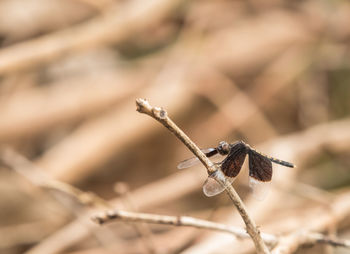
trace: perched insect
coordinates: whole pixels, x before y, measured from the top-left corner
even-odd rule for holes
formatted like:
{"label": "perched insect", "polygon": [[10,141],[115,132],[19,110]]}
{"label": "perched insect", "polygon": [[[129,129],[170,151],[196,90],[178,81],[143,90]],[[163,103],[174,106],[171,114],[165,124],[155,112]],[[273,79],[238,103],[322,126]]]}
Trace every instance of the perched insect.
{"label": "perched insect", "polygon": [[[266,189],[260,184],[270,182],[272,178],[272,162],[291,168],[296,167],[291,163],[268,156],[257,151],[242,141],[238,141],[232,144],[229,144],[222,140],[216,148],[203,149],[203,151],[208,158],[217,154],[222,155],[227,155],[223,161],[219,163],[221,170],[214,173],[216,177],[221,177],[226,178],[226,183],[231,184],[239,173],[244,162],[246,155],[249,154],[249,185],[253,190],[257,199],[263,199],[266,194]],[[222,192],[226,187],[220,184],[216,180],[212,179],[214,175],[210,175],[203,185],[203,191],[206,196],[213,196]],[[199,162],[199,158],[195,157],[181,162],[176,166],[180,169],[191,167]]]}

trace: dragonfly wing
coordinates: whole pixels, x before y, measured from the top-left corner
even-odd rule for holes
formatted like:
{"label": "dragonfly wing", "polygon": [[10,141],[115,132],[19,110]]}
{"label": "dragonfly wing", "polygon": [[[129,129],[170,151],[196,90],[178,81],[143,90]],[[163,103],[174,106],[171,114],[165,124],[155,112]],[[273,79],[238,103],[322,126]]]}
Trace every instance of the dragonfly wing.
{"label": "dragonfly wing", "polygon": [[231,185],[235,178],[231,177],[225,177],[221,171],[219,173],[219,171],[215,173],[217,174],[221,174],[217,177],[223,177],[221,178],[226,179],[225,184],[226,185],[222,185],[214,179],[214,175],[208,177],[204,183],[203,186],[203,190],[204,194],[208,197],[211,197],[216,195],[224,191],[226,187],[226,186]]}
{"label": "dragonfly wing", "polygon": [[183,169],[191,167],[199,163],[200,162],[198,158],[197,157],[193,157],[193,158],[188,159],[181,162],[177,165],[178,170],[179,169]]}
{"label": "dragonfly wing", "polygon": [[271,181],[272,175],[272,164],[270,160],[268,158],[253,150],[249,150],[249,176],[259,181],[266,182]]}
{"label": "dragonfly wing", "polygon": [[[191,167],[199,163],[200,162],[198,158],[197,157],[193,157],[185,160],[179,163],[177,166],[178,169],[183,169]],[[210,157],[217,154],[218,153],[216,149],[214,148],[210,148],[206,149],[201,149],[202,152],[206,154],[207,157]]]}
{"label": "dragonfly wing", "polygon": [[266,196],[268,192],[270,183],[272,176],[272,164],[270,160],[266,157],[253,150],[249,150],[249,185],[253,191],[253,197],[259,200],[263,200]]}
{"label": "dragonfly wing", "polygon": [[247,149],[245,145],[241,143],[237,143],[237,144],[233,146],[230,150],[230,152],[227,157],[223,160],[221,167],[222,170],[225,176],[230,177],[236,177],[239,173],[241,169],[245,159],[247,153]]}

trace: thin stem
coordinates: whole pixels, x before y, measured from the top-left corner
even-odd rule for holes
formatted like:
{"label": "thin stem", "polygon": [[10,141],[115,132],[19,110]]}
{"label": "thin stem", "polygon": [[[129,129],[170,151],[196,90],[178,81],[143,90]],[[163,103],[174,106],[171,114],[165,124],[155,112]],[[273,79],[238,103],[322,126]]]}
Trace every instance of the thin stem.
{"label": "thin stem", "polygon": [[[205,229],[228,233],[240,239],[245,239],[250,237],[244,229],[219,223],[209,221],[186,216],[174,216],[154,214],[146,213],[132,212],[120,210],[109,210],[93,217],[92,220],[98,224],[102,224],[117,220],[128,222],[136,222],[160,224],[178,226],[187,226],[196,228]],[[350,241],[342,239],[332,238],[319,233],[315,233],[306,231],[301,231],[293,233],[280,237],[269,234],[261,233],[261,237],[265,243],[271,246],[276,246],[272,254],[282,254],[291,253],[297,249],[300,245],[315,244],[325,244],[336,247],[350,248]]]}
{"label": "thin stem", "polygon": [[203,152],[198,147],[179,127],[167,116],[167,112],[163,109],[158,107],[153,107],[149,104],[147,100],[143,99],[137,99],[136,102],[138,112],[146,114],[152,117],[157,120],[161,123],[178,138],[188,147],[190,151],[192,151],[205,166],[207,169],[209,174],[216,172],[217,168],[215,164],[209,160]]}
{"label": "thin stem", "polygon": [[[153,237],[152,232],[148,225],[144,223],[139,223],[141,224],[133,224],[135,231],[139,234],[140,238],[142,241],[148,252],[149,253],[153,254],[158,253],[157,249],[156,249]],[[122,182],[119,182],[114,185],[114,189],[116,193],[120,195],[121,200],[124,204],[127,209],[137,212],[137,208],[133,201],[132,195],[130,195],[129,188],[127,184]]]}
{"label": "thin stem", "polygon": [[[197,228],[213,230],[232,234],[233,235],[238,238],[248,238],[250,237],[247,233],[243,228],[236,227],[218,223],[186,216],[173,216],[163,215],[144,213],[133,212],[118,210],[112,210],[99,214],[92,218],[96,223],[103,224],[109,222],[113,220],[120,220],[128,222],[141,222],[150,223],[171,225],[178,226],[188,226]],[[265,242],[270,245],[275,245],[278,240],[276,236],[268,234],[262,234],[262,237]]]}
{"label": "thin stem", "polygon": [[270,253],[261,236],[259,231],[254,222],[250,217],[242,201],[237,193],[231,185],[227,186],[225,182],[225,180],[220,177],[215,177],[220,174],[214,174],[212,173],[217,172],[218,168],[215,164],[208,159],[205,155],[187,135],[168,117],[167,113],[164,109],[157,107],[153,107],[149,104],[147,100],[143,99],[137,99],[136,102],[138,112],[146,114],[152,117],[158,121],[162,124],[184,143],[189,149],[202,163],[207,169],[208,174],[213,176],[213,178],[221,184],[226,186],[226,189],[225,189],[233,203],[236,207],[245,223],[248,233],[252,239],[256,247],[257,253]]}

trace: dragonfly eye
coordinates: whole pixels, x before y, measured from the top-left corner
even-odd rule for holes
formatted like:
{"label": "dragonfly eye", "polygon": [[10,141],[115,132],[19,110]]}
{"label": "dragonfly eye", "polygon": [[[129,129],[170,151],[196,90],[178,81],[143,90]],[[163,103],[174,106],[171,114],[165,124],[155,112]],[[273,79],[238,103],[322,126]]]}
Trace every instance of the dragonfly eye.
{"label": "dragonfly eye", "polygon": [[217,147],[218,152],[222,155],[225,155],[229,153],[230,147],[228,143],[224,141],[222,141],[218,144],[220,145]]}

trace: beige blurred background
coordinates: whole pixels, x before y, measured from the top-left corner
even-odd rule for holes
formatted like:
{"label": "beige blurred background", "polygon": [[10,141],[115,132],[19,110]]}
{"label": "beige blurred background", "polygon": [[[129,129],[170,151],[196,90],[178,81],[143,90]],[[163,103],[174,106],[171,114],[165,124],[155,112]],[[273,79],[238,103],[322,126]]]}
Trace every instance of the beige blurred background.
{"label": "beige blurred background", "polygon": [[[292,169],[274,165],[274,176],[267,198],[261,202],[254,200],[248,187],[246,164],[234,185],[261,231],[278,235],[305,229],[350,239],[350,155],[350,57],[350,5],[348,1],[221,0],[217,1],[147,0],[1,0],[0,5],[0,222],[0,253],[24,253],[39,254],[58,253],[81,254],[110,253],[255,253],[250,240],[237,240],[226,234],[191,228],[154,225],[144,225],[142,230],[133,224],[120,222],[99,226],[91,221],[91,216],[110,207],[122,208],[129,211],[148,212],[171,215],[187,215],[243,227],[242,222],[225,194],[208,199],[202,192],[202,184],[207,176],[203,167],[199,166],[179,171],[175,165],[192,155],[169,131],[149,117],[136,112],[135,98],[147,98],[152,105],[165,108],[173,120],[202,148],[216,146],[221,139],[229,142],[243,140],[266,154],[295,163],[298,168]],[[350,253],[349,249],[318,245],[311,248],[299,248],[298,253]],[[101,203],[91,202],[91,193],[99,196]]]}

